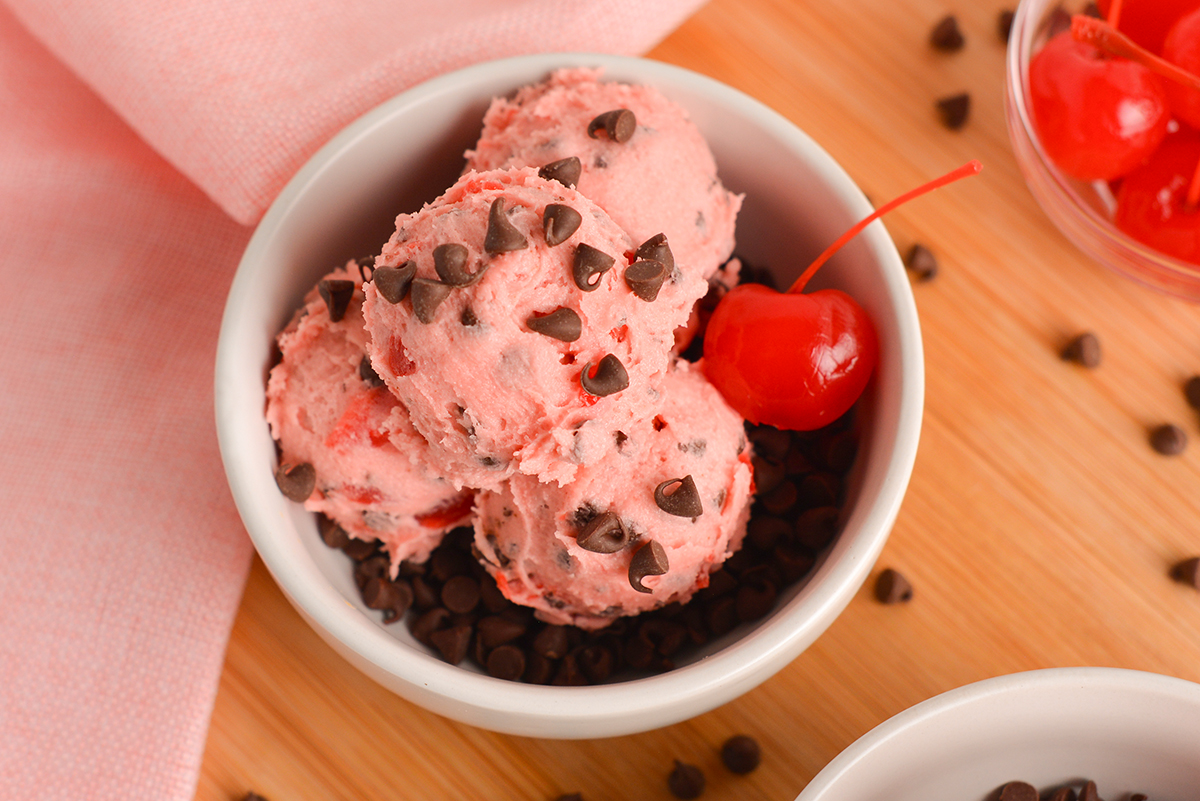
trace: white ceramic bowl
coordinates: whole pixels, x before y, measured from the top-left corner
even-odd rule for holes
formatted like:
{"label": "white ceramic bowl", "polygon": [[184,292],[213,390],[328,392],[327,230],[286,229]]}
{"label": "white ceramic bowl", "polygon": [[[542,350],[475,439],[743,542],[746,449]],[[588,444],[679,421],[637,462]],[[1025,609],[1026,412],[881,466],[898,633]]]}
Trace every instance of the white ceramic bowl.
{"label": "white ceramic bowl", "polygon": [[568,738],[613,736],[660,727],[700,714],[748,691],[782,668],[822,633],[859,589],[886,540],[908,482],[916,451],[923,401],[923,358],[916,310],[903,265],[881,222],[874,223],[822,270],[813,284],[838,286],[855,296],[875,320],[882,343],[881,363],[861,406],[862,440],[848,491],[844,531],[805,583],[788,591],[770,617],[735,630],[668,674],[593,687],[545,687],[503,681],[440,661],[412,639],[402,625],[384,626],[361,605],[345,556],[322,545],[312,516],[283,498],[272,480],[275,452],[264,418],[264,382],[275,336],[305,293],[328,268],[357,255],[376,253],[391,232],[396,213],[414,210],[450,185],[462,167],[462,152],[474,143],[488,101],[565,66],[601,66],[607,79],[652,84],[685,107],[709,139],[726,185],[747,195],[738,228],[739,252],[753,263],[774,266],[787,281],[848,227],[871,211],[868,201],[842,169],[804,133],[767,107],[724,85],[683,69],[647,60],[586,54],[515,57],[442,76],[393,98],[344,129],[303,167],[271,206],[247,247],[229,294],[220,336],[216,369],[216,415],[222,457],[239,512],[266,566],[292,603],[326,641],[362,671],[404,697],[443,715],[489,729],[530,736]]}
{"label": "white ceramic bowl", "polygon": [[1022,780],[1043,791],[1066,783],[1092,779],[1102,798],[1123,799],[1139,791],[1155,801],[1184,801],[1197,798],[1200,781],[1200,684],[1153,673],[1115,668],[1084,667],[1035,670],[981,681],[931,698],[889,719],[859,739],[826,766],[799,795],[796,801],[927,801],[931,799],[983,800],[1008,781]]}

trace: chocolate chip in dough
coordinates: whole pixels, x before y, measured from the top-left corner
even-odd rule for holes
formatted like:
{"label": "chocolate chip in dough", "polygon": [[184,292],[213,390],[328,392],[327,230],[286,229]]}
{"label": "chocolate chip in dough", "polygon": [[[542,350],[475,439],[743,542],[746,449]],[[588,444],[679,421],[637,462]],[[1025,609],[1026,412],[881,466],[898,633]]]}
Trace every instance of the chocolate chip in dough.
{"label": "chocolate chip in dough", "polygon": [[599,397],[603,397],[617,393],[627,388],[629,384],[628,374],[624,366],[614,354],[607,354],[598,361],[593,372],[593,364],[589,361],[582,371],[580,377],[581,384],[584,390],[590,394]]}
{"label": "chocolate chip in dough", "polygon": [[597,138],[602,130],[610,140],[619,143],[627,142],[633,135],[638,125],[633,111],[622,108],[608,111],[597,116],[588,124],[587,133],[590,138]]}
{"label": "chocolate chip in dough", "polygon": [[282,493],[290,500],[297,502],[303,502],[311,495],[315,488],[316,479],[315,470],[312,464],[308,463],[298,464],[281,464],[275,472],[275,480]]}
{"label": "chocolate chip in dough", "polygon": [[1151,447],[1160,454],[1168,456],[1174,456],[1183,453],[1187,446],[1187,436],[1185,431],[1177,425],[1171,424],[1164,424],[1153,429],[1149,436]]}
{"label": "chocolate chip in dough", "polygon": [[615,264],[615,258],[585,243],[580,243],[577,247],[574,255],[572,271],[573,280],[576,286],[583,291],[590,292],[598,288],[601,277]]}
{"label": "chocolate chip in dough", "polygon": [[527,238],[511,223],[505,210],[505,202],[503,198],[496,198],[491,205],[489,211],[488,224],[484,241],[484,250],[490,254],[499,254],[528,248]]}
{"label": "chocolate chip in dough", "polygon": [[[435,270],[442,283],[450,287],[465,287],[480,281],[488,265],[482,263],[473,274],[467,268],[469,257],[469,252],[465,246],[459,243],[446,243],[433,248],[433,258]],[[503,203],[499,199],[495,202]]]}
{"label": "chocolate chip in dough", "polygon": [[343,279],[322,279],[317,286],[318,292],[325,304],[332,322],[338,322],[343,319],[353,296],[355,288],[355,282]]}
{"label": "chocolate chip in dough", "polygon": [[875,596],[881,602],[887,604],[904,603],[910,601],[913,596],[913,588],[907,579],[895,569],[887,568],[882,571],[877,579],[875,586]]}
{"label": "chocolate chip in dough", "polygon": [[360,361],[358,369],[358,376],[371,388],[382,386],[384,383],[373,367],[368,356],[364,355]]}
{"label": "chocolate chip in dough", "polygon": [[761,759],[761,750],[758,741],[747,735],[736,735],[726,740],[721,749],[720,753],[722,762],[731,772],[741,775],[750,773],[759,766]]}
{"label": "chocolate chip in dough", "polygon": [[631,542],[631,534],[618,515],[610,511],[599,514],[592,519],[582,528],[575,542],[582,548],[593,553],[609,554],[624,550]]}
{"label": "chocolate chip in dough", "polygon": [[649,238],[636,249],[636,260],[650,260],[662,263],[666,269],[667,274],[673,273],[675,265],[674,258],[665,234],[659,233]]}
{"label": "chocolate chip in dough", "polygon": [[564,204],[548,204],[543,215],[543,226],[545,238],[548,245],[552,247],[556,246],[567,240],[581,225],[582,217],[578,211],[571,207]]}
{"label": "chocolate chip in dough", "polygon": [[1093,332],[1087,331],[1079,334],[1070,340],[1063,348],[1060,353],[1062,360],[1074,362],[1088,368],[1095,368],[1100,365],[1102,358],[1102,352],[1098,337]]}
{"label": "chocolate chip in dough", "polygon": [[961,50],[965,44],[965,40],[958,23],[957,18],[953,15],[947,15],[936,24],[930,33],[930,43],[935,49],[945,52],[955,52]]}
{"label": "chocolate chip in dough", "polygon": [[624,275],[624,280],[636,297],[647,302],[652,302],[656,299],[667,276],[667,267],[657,260],[638,260],[626,269]]}
{"label": "chocolate chip in dough", "polygon": [[904,261],[906,267],[919,281],[926,281],[934,279],[938,272],[938,262],[932,251],[924,245],[918,243],[911,246]]}
{"label": "chocolate chip in dough", "polygon": [[1172,567],[1171,572],[1171,577],[1175,580],[1189,585],[1196,589],[1200,589],[1200,557],[1192,557],[1179,562]]}
{"label": "chocolate chip in dough", "polygon": [[669,569],[668,557],[664,547],[658,541],[649,541],[640,547],[634,554],[629,567],[628,575],[630,584],[636,591],[649,594],[653,590],[642,585],[642,580],[649,576],[665,575]]}
{"label": "chocolate chip in dough", "polygon": [[530,330],[559,341],[572,342],[578,340],[582,332],[582,321],[578,313],[571,308],[561,307],[545,315],[532,315],[526,321],[526,325]]}
{"label": "chocolate chip in dough", "polygon": [[421,278],[415,278],[412,283],[411,291],[413,311],[419,321],[426,324],[432,323],[435,318],[438,307],[449,295],[453,287],[439,281]]}
{"label": "chocolate chip in dough", "polygon": [[390,303],[396,304],[402,301],[407,295],[416,273],[416,261],[410,259],[398,267],[382,266],[376,268],[372,274],[372,279],[379,294]]}
{"label": "chocolate chip in dough", "polygon": [[699,767],[676,760],[673,768],[668,778],[668,788],[675,797],[681,799],[696,799],[704,792],[706,784],[704,775]]}
{"label": "chocolate chip in dough", "polygon": [[581,162],[578,157],[570,156],[547,164],[540,168],[538,173],[543,179],[556,181],[571,189],[575,187],[581,175]]}
{"label": "chocolate chip in dough", "polygon": [[1037,790],[1031,784],[1021,781],[1011,781],[1002,786],[999,797],[999,801],[1039,801],[1039,795]]}
{"label": "chocolate chip in dough", "polygon": [[1188,379],[1185,383],[1183,389],[1185,398],[1190,407],[1194,409],[1200,410],[1200,375],[1196,375]]}
{"label": "chocolate chip in dough", "polygon": [[937,100],[935,106],[942,124],[950,130],[959,130],[966,124],[970,109],[970,95],[964,92],[944,97]]}
{"label": "chocolate chip in dough", "polygon": [[657,486],[654,491],[655,504],[663,511],[674,516],[693,518],[699,517],[703,512],[700,496],[693,478],[690,474],[681,478],[668,479]]}

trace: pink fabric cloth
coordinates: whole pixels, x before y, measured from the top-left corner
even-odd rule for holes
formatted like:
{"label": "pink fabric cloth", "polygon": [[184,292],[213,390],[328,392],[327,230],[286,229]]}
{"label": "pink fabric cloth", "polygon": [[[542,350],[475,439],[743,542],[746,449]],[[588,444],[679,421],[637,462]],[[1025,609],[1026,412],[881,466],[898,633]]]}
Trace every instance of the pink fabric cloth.
{"label": "pink fabric cloth", "polygon": [[643,53],[696,9],[701,0],[448,0],[436,3],[306,0],[0,0],[0,246],[4,319],[0,327],[0,658],[0,799],[190,799],[193,795],[224,651],[252,552],[226,486],[213,431],[212,363],[225,292],[253,224],[296,168],[339,128],[390,95],[436,74],[488,58],[553,49]]}

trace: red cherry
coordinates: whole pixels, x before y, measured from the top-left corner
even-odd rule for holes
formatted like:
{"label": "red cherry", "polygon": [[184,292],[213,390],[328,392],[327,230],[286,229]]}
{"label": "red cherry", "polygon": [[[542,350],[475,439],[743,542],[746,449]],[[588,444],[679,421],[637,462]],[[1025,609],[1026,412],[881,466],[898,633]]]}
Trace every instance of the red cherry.
{"label": "red cherry", "polygon": [[[1200,7],[1181,17],[1169,31],[1162,49],[1162,58],[1193,74],[1200,75]],[[1200,90],[1174,82],[1167,82],[1166,87],[1167,95],[1172,111],[1178,119],[1196,128],[1200,128]]]}
{"label": "red cherry", "polygon": [[1029,64],[1031,106],[1040,141],[1050,159],[1064,172],[1082,181],[1109,180],[1119,177],[1145,160],[1165,136],[1169,119],[1167,98],[1162,80],[1142,64],[1109,56],[1090,44],[1077,41],[1068,30],[1051,38]]}
{"label": "red cherry", "polygon": [[[1099,0],[1098,5],[1100,12],[1116,27],[1140,45],[1153,53],[1159,52],[1171,26],[1179,18],[1190,11],[1200,7],[1200,0],[1124,0],[1120,3],[1109,0]],[[1115,21],[1110,15],[1113,6],[1119,6],[1119,17]]]}
{"label": "red cherry", "polygon": [[1132,172],[1123,180],[1117,195],[1117,208],[1114,221],[1118,228],[1134,238],[1164,253],[1200,265],[1200,207],[1195,196],[1199,193],[1200,135],[1189,132],[1170,136],[1145,165]]}

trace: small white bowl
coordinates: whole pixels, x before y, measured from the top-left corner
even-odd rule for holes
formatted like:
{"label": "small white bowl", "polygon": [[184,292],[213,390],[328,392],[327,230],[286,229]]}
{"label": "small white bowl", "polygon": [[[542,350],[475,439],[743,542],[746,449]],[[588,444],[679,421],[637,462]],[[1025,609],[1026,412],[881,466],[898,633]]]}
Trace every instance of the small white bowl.
{"label": "small white bowl", "polygon": [[1042,792],[1069,783],[1094,780],[1101,798],[1121,799],[1142,792],[1155,801],[1183,801],[1196,798],[1200,787],[1200,684],[1148,672],[1114,668],[1080,667],[1029,671],[981,681],[938,695],[892,717],[859,739],[828,764],[799,795],[796,801],[926,801],[931,798],[982,801],[1005,782],[1023,780]]}
{"label": "small white bowl", "polygon": [[488,729],[535,737],[586,738],[621,735],[661,727],[700,714],[748,691],[785,666],[830,625],[865,580],[891,529],[913,467],[922,413],[924,376],[918,317],[904,266],[882,224],[876,221],[822,270],[813,285],[840,287],[854,296],[872,316],[881,338],[881,364],[861,404],[862,440],[849,485],[843,532],[806,581],[785,593],[771,616],[721,637],[671,673],[592,687],[546,687],[504,681],[436,659],[400,625],[384,626],[358,598],[346,557],[320,542],[312,515],[282,497],[272,478],[276,452],[264,420],[264,383],[275,337],[305,293],[326,270],[350,257],[377,253],[390,234],[396,213],[415,210],[451,184],[463,165],[462,153],[475,142],[488,101],[567,66],[603,67],[606,79],[653,85],[686,108],[711,143],[724,183],[747,196],[738,222],[738,253],[754,264],[771,265],[786,282],[848,227],[872,211],[864,195],[830,156],[790,122],[756,101],[707,77],[651,60],[588,54],[555,54],[513,58],[475,66],[431,80],[390,100],[347,127],[305,164],[272,205],[247,247],[230,291],[220,334],[215,378],[216,414],[221,452],[236,504],[261,558],[294,606],[326,641],[359,669],[402,696],[445,716]]}

